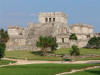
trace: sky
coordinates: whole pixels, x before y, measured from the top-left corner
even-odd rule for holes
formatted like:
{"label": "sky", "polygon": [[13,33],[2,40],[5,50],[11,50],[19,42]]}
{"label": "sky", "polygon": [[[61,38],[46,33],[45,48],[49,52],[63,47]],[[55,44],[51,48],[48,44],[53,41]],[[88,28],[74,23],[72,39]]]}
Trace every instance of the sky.
{"label": "sky", "polygon": [[0,0],[0,28],[5,28],[6,30],[8,26],[11,25],[18,25],[23,27],[28,25],[28,23],[33,22],[37,23],[38,21],[38,14],[41,12],[64,12],[68,17],[68,24],[70,25],[78,23],[82,23],[87,24],[94,26],[95,30],[95,32],[100,32],[100,4],[100,0]]}

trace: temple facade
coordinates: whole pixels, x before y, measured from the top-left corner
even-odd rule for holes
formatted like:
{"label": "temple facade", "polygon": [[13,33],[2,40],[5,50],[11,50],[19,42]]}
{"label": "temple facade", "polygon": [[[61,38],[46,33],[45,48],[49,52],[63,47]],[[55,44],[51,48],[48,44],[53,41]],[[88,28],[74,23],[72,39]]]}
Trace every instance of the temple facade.
{"label": "temple facade", "polygon": [[[89,39],[94,36],[94,31],[93,26],[92,26],[85,24],[74,24],[70,26],[69,24],[68,26],[68,19],[67,15],[62,12],[48,12],[46,13],[40,13],[38,16],[38,24],[33,23],[29,23],[28,26],[23,28],[18,26],[10,26],[8,27],[8,31],[9,39],[7,43],[7,50],[37,50],[36,43],[36,42],[40,36],[53,36],[56,40],[58,44],[58,48],[69,48],[73,45],[75,44],[76,45],[81,48],[82,47],[86,47]],[[77,37],[78,40],[74,41],[69,40],[69,38],[72,33],[75,33]]]}

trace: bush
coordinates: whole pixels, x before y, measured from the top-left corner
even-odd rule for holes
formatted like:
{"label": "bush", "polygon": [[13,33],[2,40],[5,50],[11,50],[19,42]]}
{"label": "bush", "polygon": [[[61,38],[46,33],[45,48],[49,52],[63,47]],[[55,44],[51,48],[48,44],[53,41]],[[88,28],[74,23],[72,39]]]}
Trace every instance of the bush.
{"label": "bush", "polygon": [[0,29],[0,42],[5,43],[7,42],[9,38],[8,33],[7,31],[4,31],[4,29]]}
{"label": "bush", "polygon": [[72,59],[64,59],[64,61],[72,61]]}
{"label": "bush", "polygon": [[95,37],[91,38],[88,42],[89,49],[90,48],[100,48],[100,37]]}
{"label": "bush", "polygon": [[77,37],[75,33],[72,33],[69,38],[69,40],[77,40]]}
{"label": "bush", "polygon": [[70,52],[70,55],[73,56],[79,56],[80,54],[80,52],[78,46],[74,45],[73,44],[72,49]]}
{"label": "bush", "polygon": [[6,47],[5,44],[0,42],[0,59],[4,56],[4,52]]}

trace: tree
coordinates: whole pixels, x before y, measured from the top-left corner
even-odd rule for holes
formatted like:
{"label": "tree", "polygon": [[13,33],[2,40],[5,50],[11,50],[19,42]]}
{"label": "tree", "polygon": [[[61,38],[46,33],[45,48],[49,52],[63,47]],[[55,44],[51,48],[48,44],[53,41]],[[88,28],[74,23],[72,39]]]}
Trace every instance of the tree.
{"label": "tree", "polygon": [[6,43],[8,41],[9,37],[8,36],[8,32],[6,31],[3,30],[5,29],[1,29],[0,32],[0,42]]}
{"label": "tree", "polygon": [[70,52],[70,55],[73,56],[79,56],[80,54],[80,52],[78,46],[74,45],[73,44],[72,49]]}
{"label": "tree", "polygon": [[59,46],[58,45],[56,41],[53,37],[50,37],[51,39],[50,43],[51,51],[57,50],[55,49]]}
{"label": "tree", "polygon": [[8,35],[7,31],[4,31],[4,29],[1,29],[0,32],[0,60],[4,55],[4,50],[5,52],[6,45],[5,45],[8,40]]}
{"label": "tree", "polygon": [[44,36],[46,37],[40,36],[39,39],[39,41],[37,41],[36,46],[41,48],[42,50],[42,55],[44,56],[48,55],[46,54],[47,48],[49,48],[50,47],[52,51],[57,48],[57,44],[55,39],[53,37],[49,36]]}
{"label": "tree", "polygon": [[0,59],[4,56],[4,52],[6,47],[5,44],[0,42]]}
{"label": "tree", "polygon": [[72,33],[69,38],[71,40],[77,40],[77,37],[75,33]]}
{"label": "tree", "polygon": [[100,37],[95,37],[91,38],[88,42],[88,45],[92,48],[100,48]]}

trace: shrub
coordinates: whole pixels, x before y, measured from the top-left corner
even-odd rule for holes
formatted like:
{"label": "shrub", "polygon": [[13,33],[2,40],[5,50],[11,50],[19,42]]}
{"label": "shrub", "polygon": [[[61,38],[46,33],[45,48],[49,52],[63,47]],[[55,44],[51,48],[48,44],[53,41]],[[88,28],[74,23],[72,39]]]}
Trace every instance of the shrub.
{"label": "shrub", "polygon": [[73,56],[79,56],[80,54],[80,52],[78,46],[74,45],[73,44],[72,49],[70,52],[70,55]]}
{"label": "shrub", "polygon": [[0,42],[0,59],[4,56],[4,52],[6,47],[5,44]]}
{"label": "shrub", "polygon": [[88,42],[88,46],[89,44],[90,48],[100,48],[100,37],[95,37],[91,38]]}
{"label": "shrub", "polygon": [[5,43],[7,42],[9,38],[8,33],[7,31],[4,31],[4,29],[0,29],[0,42]]}
{"label": "shrub", "polygon": [[77,40],[77,37],[75,33],[72,33],[69,38],[69,40]]}

